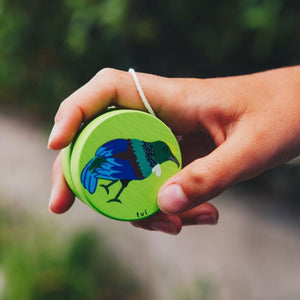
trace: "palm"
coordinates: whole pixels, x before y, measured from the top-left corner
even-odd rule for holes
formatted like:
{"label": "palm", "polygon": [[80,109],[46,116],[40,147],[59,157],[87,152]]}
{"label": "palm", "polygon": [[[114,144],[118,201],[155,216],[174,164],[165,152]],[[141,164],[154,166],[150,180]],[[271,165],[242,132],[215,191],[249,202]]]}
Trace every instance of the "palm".
{"label": "palm", "polygon": [[198,132],[191,134],[183,135],[179,143],[182,153],[183,162],[183,166],[185,166],[189,164],[196,159],[205,156],[211,152],[215,147],[215,145],[211,137],[208,135],[202,132]]}

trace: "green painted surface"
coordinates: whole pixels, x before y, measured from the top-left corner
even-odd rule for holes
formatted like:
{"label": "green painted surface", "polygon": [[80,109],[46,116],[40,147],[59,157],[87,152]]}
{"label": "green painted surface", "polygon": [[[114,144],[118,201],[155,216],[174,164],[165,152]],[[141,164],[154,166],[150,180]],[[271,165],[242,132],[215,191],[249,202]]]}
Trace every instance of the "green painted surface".
{"label": "green painted surface", "polygon": [[157,195],[160,188],[165,181],[181,169],[181,155],[179,146],[176,139],[168,127],[158,119],[147,113],[133,110],[114,110],[101,115],[86,125],[72,145],[64,150],[63,161],[65,177],[70,187],[77,197],[97,211],[111,218],[127,221],[141,219],[151,215],[158,211],[157,200]]}

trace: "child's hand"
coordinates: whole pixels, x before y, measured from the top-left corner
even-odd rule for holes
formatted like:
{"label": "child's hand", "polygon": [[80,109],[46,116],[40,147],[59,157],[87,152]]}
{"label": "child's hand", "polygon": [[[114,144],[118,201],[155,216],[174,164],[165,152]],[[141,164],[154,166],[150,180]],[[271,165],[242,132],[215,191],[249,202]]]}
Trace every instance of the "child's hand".
{"label": "child's hand", "polygon": [[[183,225],[200,224],[217,224],[218,212],[214,206],[206,202],[219,194],[232,184],[255,176],[267,169],[284,162],[298,155],[300,150],[300,66],[242,76],[211,79],[174,79],[139,73],[138,76],[146,96],[157,116],[173,129],[174,133],[182,135],[183,139],[180,144],[184,161],[186,165],[181,171],[167,181],[159,191],[158,202],[161,212],[144,220],[133,222],[135,226],[177,234]],[[61,149],[69,144],[82,123],[103,111],[110,105],[135,109],[145,110],[130,73],[111,69],[103,69],[89,82],[62,102],[55,118],[55,125],[49,140],[49,148],[56,150]],[[61,213],[69,209],[75,199],[65,182],[62,171],[61,154],[53,165],[53,186],[50,202],[50,209],[56,213]]]}

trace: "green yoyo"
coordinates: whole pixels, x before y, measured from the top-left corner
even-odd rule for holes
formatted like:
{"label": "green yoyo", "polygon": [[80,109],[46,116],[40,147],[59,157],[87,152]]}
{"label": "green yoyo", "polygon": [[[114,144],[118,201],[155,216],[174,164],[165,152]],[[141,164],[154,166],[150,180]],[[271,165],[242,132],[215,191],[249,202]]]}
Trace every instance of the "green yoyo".
{"label": "green yoyo", "polygon": [[93,209],[113,219],[128,221],[142,219],[151,215],[158,211],[157,198],[158,191],[165,181],[181,169],[182,162],[180,149],[177,140],[169,128],[159,119],[147,113],[134,110],[123,109],[107,111],[84,126],[70,145],[63,150],[63,167],[65,178],[70,188],[77,197]]}

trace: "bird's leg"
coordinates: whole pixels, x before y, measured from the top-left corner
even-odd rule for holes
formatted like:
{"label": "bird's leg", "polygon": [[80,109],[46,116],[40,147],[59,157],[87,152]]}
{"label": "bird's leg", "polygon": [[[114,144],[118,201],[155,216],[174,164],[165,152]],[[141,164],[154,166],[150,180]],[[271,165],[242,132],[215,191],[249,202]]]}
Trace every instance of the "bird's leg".
{"label": "bird's leg", "polygon": [[108,195],[109,193],[109,187],[111,186],[119,180],[115,180],[111,181],[108,185],[104,185],[102,184],[99,186],[102,186],[105,190]]}
{"label": "bird's leg", "polygon": [[121,194],[122,192],[127,186],[130,181],[131,180],[121,180],[122,186],[121,188],[115,197],[115,198],[108,201],[107,200],[108,204],[110,202],[117,202],[121,203],[121,202],[118,198]]}

